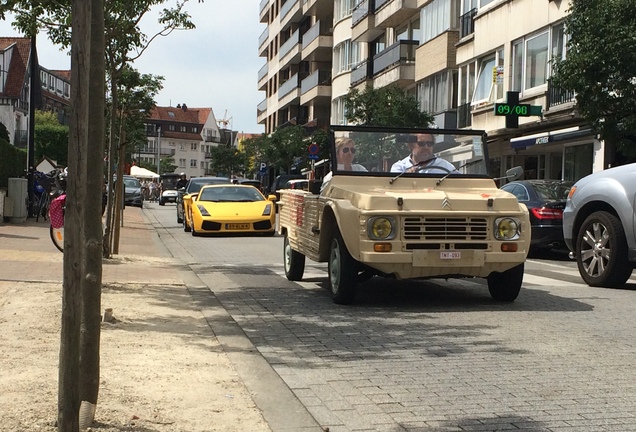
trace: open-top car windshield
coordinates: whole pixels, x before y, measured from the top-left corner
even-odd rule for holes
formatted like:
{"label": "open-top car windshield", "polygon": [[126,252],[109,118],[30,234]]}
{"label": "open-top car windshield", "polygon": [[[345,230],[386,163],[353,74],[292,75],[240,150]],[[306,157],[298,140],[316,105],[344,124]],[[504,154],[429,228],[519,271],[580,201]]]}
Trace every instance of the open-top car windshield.
{"label": "open-top car windshield", "polygon": [[258,190],[253,187],[227,186],[220,186],[216,187],[203,187],[200,192],[198,201],[223,202],[247,202],[264,201],[265,199],[263,195]]}
{"label": "open-top car windshield", "polygon": [[331,168],[334,175],[363,175],[386,176],[394,180],[402,176],[410,177],[417,176],[433,177],[456,176],[488,176],[485,137],[484,131],[424,129],[395,129],[389,130],[358,126],[332,126],[332,153]]}

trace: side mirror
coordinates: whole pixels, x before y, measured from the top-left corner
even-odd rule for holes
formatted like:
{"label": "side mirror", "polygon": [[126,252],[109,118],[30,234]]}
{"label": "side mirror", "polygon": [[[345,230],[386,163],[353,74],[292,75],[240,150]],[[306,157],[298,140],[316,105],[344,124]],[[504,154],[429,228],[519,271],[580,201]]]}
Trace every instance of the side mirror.
{"label": "side mirror", "polygon": [[276,202],[277,200],[277,199],[276,195],[272,194],[270,196],[269,194],[267,198],[269,201]]}
{"label": "side mirror", "polygon": [[523,169],[520,165],[515,167],[511,168],[506,171],[506,175],[504,177],[494,178],[494,180],[497,180],[506,179],[510,181],[514,181],[516,180],[523,179],[524,173]]}

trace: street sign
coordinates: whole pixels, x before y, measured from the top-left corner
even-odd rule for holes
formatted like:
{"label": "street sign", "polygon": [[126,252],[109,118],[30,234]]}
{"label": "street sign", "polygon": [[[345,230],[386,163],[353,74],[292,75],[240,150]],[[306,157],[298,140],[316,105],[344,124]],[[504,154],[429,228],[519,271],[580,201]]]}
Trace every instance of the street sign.
{"label": "street sign", "polygon": [[319,152],[319,146],[315,143],[313,143],[308,146],[308,150],[311,156],[312,155],[317,155]]}
{"label": "street sign", "polygon": [[534,106],[527,104],[523,104],[519,103],[519,91],[507,91],[507,101],[504,103],[494,103],[494,116],[506,116],[506,128],[518,128],[519,126],[518,118],[521,116],[525,117],[530,116],[542,116],[542,106]]}
{"label": "street sign", "polygon": [[319,155],[317,154],[309,154],[308,158],[311,160],[319,160]]}
{"label": "street sign", "polygon": [[259,168],[259,172],[263,174],[267,172],[267,163],[263,162],[261,162]]}

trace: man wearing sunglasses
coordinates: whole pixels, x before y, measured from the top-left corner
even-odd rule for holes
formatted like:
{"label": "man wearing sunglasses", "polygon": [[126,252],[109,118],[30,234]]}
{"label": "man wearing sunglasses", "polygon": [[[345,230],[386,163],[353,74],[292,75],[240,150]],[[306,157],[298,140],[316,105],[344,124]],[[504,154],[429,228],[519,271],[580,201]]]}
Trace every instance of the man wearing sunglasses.
{"label": "man wearing sunglasses", "polygon": [[431,134],[416,134],[417,141],[408,143],[411,154],[405,158],[394,163],[391,168],[391,172],[395,172],[445,174],[458,172],[453,164],[441,158],[435,156],[434,151],[434,147],[435,143],[434,138]]}

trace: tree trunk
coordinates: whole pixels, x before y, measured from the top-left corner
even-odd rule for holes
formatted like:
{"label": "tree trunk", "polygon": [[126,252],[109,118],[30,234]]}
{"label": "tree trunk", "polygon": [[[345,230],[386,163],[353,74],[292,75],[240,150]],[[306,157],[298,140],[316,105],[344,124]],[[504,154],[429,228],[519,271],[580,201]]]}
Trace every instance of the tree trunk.
{"label": "tree trunk", "polygon": [[74,432],[79,430],[79,361],[81,310],[81,284],[83,265],[83,248],[82,242],[83,221],[81,217],[85,200],[84,176],[85,174],[86,156],[89,97],[88,85],[89,81],[91,3],[83,0],[72,0],[71,74],[71,111],[68,152],[68,174],[65,220],[64,262],[60,354],[59,368],[58,411],[58,432]]}
{"label": "tree trunk", "polygon": [[84,244],[85,264],[82,280],[82,322],[80,338],[80,373],[79,377],[80,393],[80,401],[86,401],[93,405],[97,404],[99,390],[100,360],[101,295],[102,283],[102,226],[101,219],[103,175],[103,154],[105,134],[104,112],[105,106],[105,60],[102,54],[105,50],[104,29],[104,0],[92,0],[90,48],[91,57],[89,85],[88,140],[85,147],[87,162],[84,168],[86,194],[85,198],[84,227],[81,244]]}

